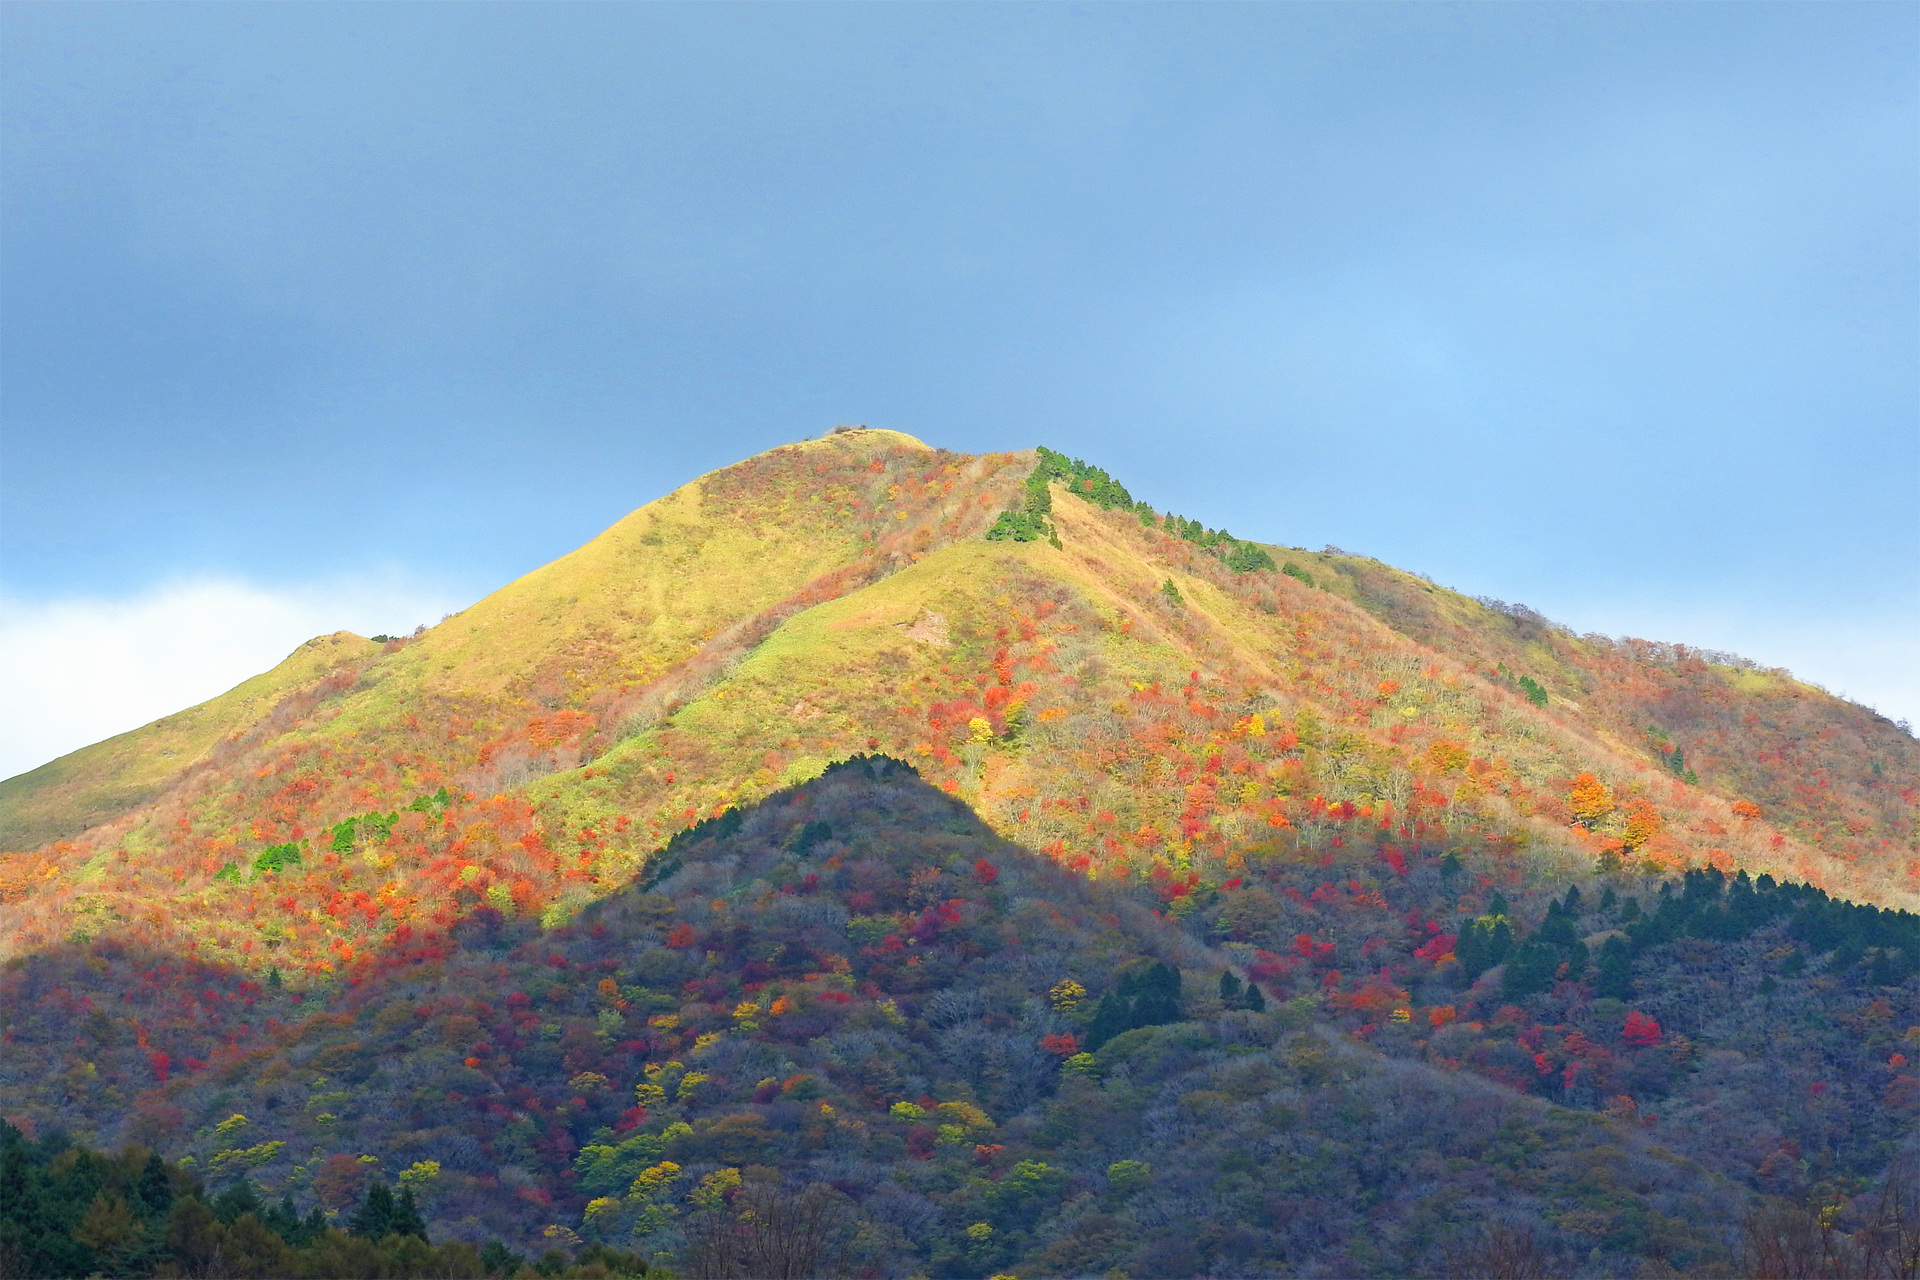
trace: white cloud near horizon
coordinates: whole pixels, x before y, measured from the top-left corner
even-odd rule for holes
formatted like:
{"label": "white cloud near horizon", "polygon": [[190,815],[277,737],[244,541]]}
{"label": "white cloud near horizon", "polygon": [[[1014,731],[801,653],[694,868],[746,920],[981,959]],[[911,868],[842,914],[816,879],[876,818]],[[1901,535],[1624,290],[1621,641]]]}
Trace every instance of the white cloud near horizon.
{"label": "white cloud near horizon", "polygon": [[17,775],[72,751],[197,704],[275,666],[307,639],[345,629],[364,635],[409,632],[471,602],[393,574],[287,587],[268,587],[230,578],[207,578],[163,584],[122,598],[84,597],[36,601],[0,595],[0,759],[0,779]]}

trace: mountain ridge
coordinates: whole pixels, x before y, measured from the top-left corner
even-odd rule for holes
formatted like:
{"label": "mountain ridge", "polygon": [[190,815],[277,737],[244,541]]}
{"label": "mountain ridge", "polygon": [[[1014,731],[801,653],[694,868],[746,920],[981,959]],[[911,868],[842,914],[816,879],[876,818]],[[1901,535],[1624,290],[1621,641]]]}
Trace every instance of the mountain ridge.
{"label": "mountain ridge", "polygon": [[1425,1274],[1490,1267],[1519,1241],[1563,1272],[1729,1275],[1746,1255],[1734,1223],[1770,1196],[1875,1242],[1874,1197],[1901,1192],[1920,1096],[1920,926],[1914,811],[1920,756],[1896,726],[1780,675],[1640,642],[1574,636],[1525,609],[1474,600],[1367,558],[1256,544],[1137,502],[1106,472],[1044,449],[967,458],[891,433],[850,431],[766,453],[694,481],[433,628],[384,642],[327,636],[192,717],[193,758],[167,721],[87,750],[7,797],[6,821],[93,818],[83,831],[0,859],[0,1106],[36,1143],[0,1131],[0,1177],[41,1178],[61,1269],[110,1266],[63,1142],[139,1142],[193,1162],[170,1177],[220,1188],[217,1226],[128,1228],[156,1250],[175,1237],[287,1260],[295,1240],[239,1213],[249,1186],[294,1199],[309,1240],[392,1177],[416,1190],[435,1240],[498,1245],[489,1274],[515,1274],[514,1250],[575,1252],[581,1266],[706,1271],[701,1249],[783,1195],[834,1208],[839,1268],[885,1275]]}
{"label": "mountain ridge", "polygon": [[[0,938],[29,947],[78,913],[127,923],[158,887],[223,955],[302,950],[305,964],[330,964],[262,899],[236,917],[282,930],[250,941],[213,879],[288,841],[325,842],[342,819],[451,787],[463,832],[413,832],[398,870],[371,850],[294,900],[350,888],[413,899],[415,923],[444,929],[471,897],[503,888],[529,910],[565,912],[625,881],[678,828],[863,750],[888,749],[929,767],[1001,831],[1100,874],[1140,875],[1156,864],[1224,880],[1247,840],[1313,845],[1364,811],[1511,831],[1556,859],[1623,857],[1664,871],[1709,864],[1813,880],[1857,898],[1913,906],[1920,881],[1914,818],[1920,751],[1891,725],[1779,677],[1573,637],[1529,613],[1502,612],[1369,559],[1249,544],[1137,503],[1105,473],[1042,451],[965,458],[893,432],[854,430],[774,450],[695,480],[418,636],[395,641],[293,694],[303,709],[273,742],[233,743],[234,767],[152,779],[124,812],[68,807],[63,840],[0,858]],[[0,786],[0,832],[54,830],[60,803],[41,769]],[[1727,745],[1759,726],[1790,742],[1811,779],[1755,763]],[[1036,510],[1048,534],[995,541],[1008,512]],[[1574,813],[1567,788],[1592,773],[1606,794],[1594,813]],[[335,923],[308,919],[336,952],[345,938]]]}

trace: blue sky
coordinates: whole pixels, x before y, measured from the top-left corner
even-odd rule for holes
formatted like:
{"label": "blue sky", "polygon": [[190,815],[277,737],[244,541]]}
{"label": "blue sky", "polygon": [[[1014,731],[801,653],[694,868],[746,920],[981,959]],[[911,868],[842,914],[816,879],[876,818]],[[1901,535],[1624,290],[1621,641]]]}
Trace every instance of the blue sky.
{"label": "blue sky", "polygon": [[224,689],[321,629],[409,630],[576,546],[632,508],[706,470],[845,421],[892,426],[960,451],[1048,445],[1103,464],[1149,501],[1262,540],[1367,553],[1469,592],[1525,602],[1577,628],[1733,648],[1900,716],[1920,719],[1920,16],[1915,4],[1466,5],[38,5],[0,6],[0,665],[0,775]]}

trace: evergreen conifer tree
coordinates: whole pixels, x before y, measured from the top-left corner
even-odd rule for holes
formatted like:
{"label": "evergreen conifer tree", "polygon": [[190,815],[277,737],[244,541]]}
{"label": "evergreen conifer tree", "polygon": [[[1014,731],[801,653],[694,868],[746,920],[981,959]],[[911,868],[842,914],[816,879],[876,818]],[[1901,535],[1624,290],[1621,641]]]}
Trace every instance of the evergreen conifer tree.
{"label": "evergreen conifer tree", "polygon": [[265,1215],[265,1206],[253,1184],[245,1178],[228,1187],[215,1196],[210,1206],[217,1217],[223,1224],[230,1225],[249,1212],[259,1219]]}
{"label": "evergreen conifer tree", "polygon": [[396,1207],[391,1190],[383,1181],[375,1181],[369,1189],[363,1203],[352,1219],[349,1228],[349,1234],[377,1241],[393,1233]]}
{"label": "evergreen conifer tree", "polygon": [[136,1209],[149,1217],[164,1216],[171,1207],[174,1199],[171,1180],[166,1164],[156,1152],[150,1152],[143,1166],[135,1187]]}
{"label": "evergreen conifer tree", "polygon": [[1487,957],[1487,939],[1479,921],[1470,921],[1458,934],[1455,946],[1455,957],[1469,983],[1477,980],[1491,964]]}
{"label": "evergreen conifer tree", "polygon": [[412,1186],[403,1186],[396,1202],[391,1222],[391,1231],[396,1234],[416,1236],[423,1241],[427,1239],[425,1223],[418,1209]]}
{"label": "evergreen conifer tree", "polygon": [[1490,965],[1498,965],[1506,960],[1512,948],[1514,940],[1512,928],[1503,914],[1493,919],[1488,938],[1488,959]]}
{"label": "evergreen conifer tree", "polygon": [[1547,990],[1552,984],[1561,962],[1558,952],[1545,942],[1535,937],[1515,948],[1507,961],[1503,979],[1503,993],[1511,998],[1536,994]]}
{"label": "evergreen conifer tree", "polygon": [[1632,994],[1631,971],[1631,954],[1626,942],[1617,935],[1608,939],[1602,947],[1595,990],[1597,996],[1622,1000],[1630,999]]}
{"label": "evergreen conifer tree", "polygon": [[1160,960],[1147,964],[1137,962],[1122,973],[1114,988],[1103,996],[1089,1027],[1088,1040],[1090,1049],[1097,1049],[1115,1036],[1129,1030],[1179,1021],[1181,1017],[1180,1003],[1181,979],[1179,972]]}

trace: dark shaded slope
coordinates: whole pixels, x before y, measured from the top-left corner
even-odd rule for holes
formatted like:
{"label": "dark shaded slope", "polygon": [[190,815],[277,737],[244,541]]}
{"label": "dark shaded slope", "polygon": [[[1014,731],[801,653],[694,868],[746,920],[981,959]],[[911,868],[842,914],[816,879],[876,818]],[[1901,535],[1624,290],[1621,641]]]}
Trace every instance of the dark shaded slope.
{"label": "dark shaded slope", "polygon": [[[675,1256],[699,1239],[701,1187],[724,1189],[731,1169],[835,1198],[849,1263],[884,1274],[1411,1274],[1436,1269],[1443,1250],[1492,1216],[1531,1223],[1567,1260],[1614,1273],[1649,1251],[1690,1264],[1721,1248],[1708,1226],[1737,1217],[1737,1198],[1687,1161],[1656,1155],[1638,1130],[1415,1061],[1394,1061],[1314,1026],[1312,998],[1254,1013],[1216,995],[1221,959],[1141,903],[1000,841],[963,807],[894,762],[860,760],[677,839],[658,882],[611,897],[553,932],[483,911],[448,940],[389,957],[388,965],[296,1022],[292,996],[210,982],[193,1020],[234,1043],[135,1100],[136,1082],[67,1068],[66,1094],[118,1092],[135,1114],[123,1130],[168,1150],[189,1149],[214,1188],[242,1177],[336,1211],[349,1209],[370,1176],[413,1172],[436,1238],[507,1236],[524,1247],[595,1239]],[[10,1101],[52,1121],[77,1106],[23,1078],[83,1024],[105,1048],[125,1024],[109,1013],[114,979],[152,961],[73,954],[19,963],[8,974]],[[1159,961],[1182,975],[1173,1023],[1122,1031],[1093,1054],[1082,1053],[1104,995]],[[100,1012],[38,1011],[59,992]]]}

